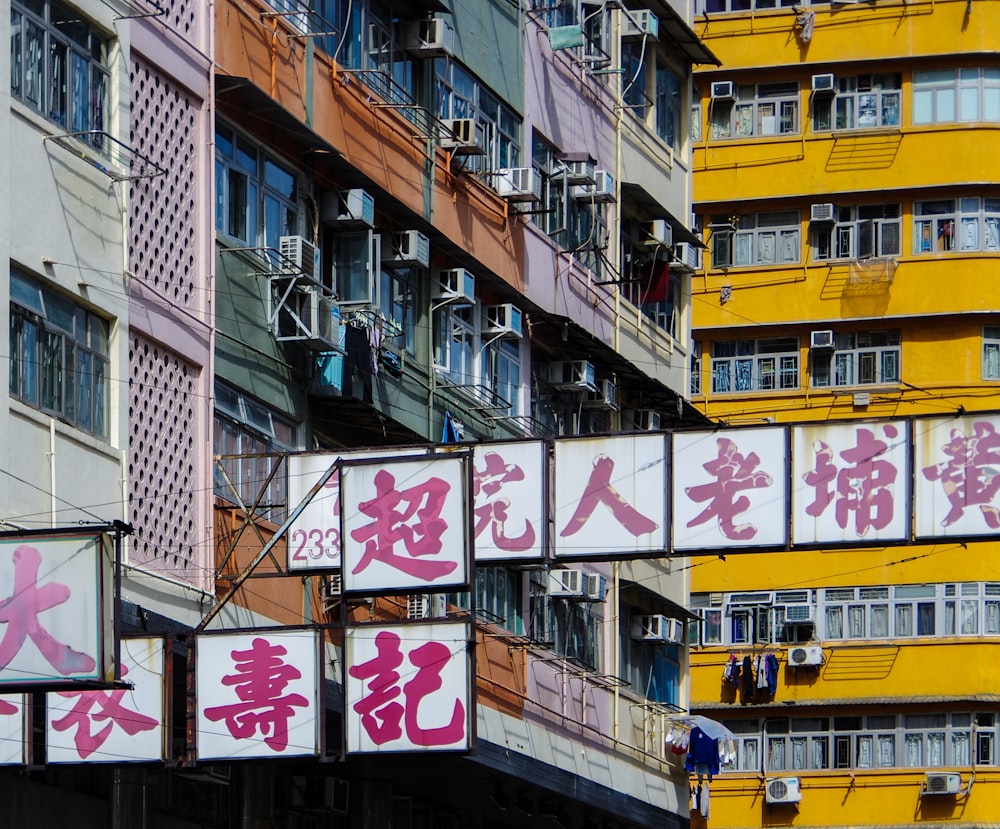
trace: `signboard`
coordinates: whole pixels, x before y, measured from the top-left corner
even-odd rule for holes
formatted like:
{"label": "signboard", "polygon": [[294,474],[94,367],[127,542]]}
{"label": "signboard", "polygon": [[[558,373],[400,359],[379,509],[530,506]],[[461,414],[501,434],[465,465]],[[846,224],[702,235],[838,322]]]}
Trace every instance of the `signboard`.
{"label": "signboard", "polygon": [[547,477],[546,447],[543,441],[518,441],[476,445],[473,452],[473,528],[476,562],[541,560],[545,552],[545,481]]}
{"label": "signboard", "polygon": [[27,751],[27,696],[23,694],[0,695],[0,765],[24,765],[28,762]]}
{"label": "signboard", "polygon": [[442,751],[468,751],[471,745],[470,728],[473,705],[471,690],[472,676],[468,626],[462,622],[390,626],[377,625],[349,628],[345,631],[345,727],[348,753]]}
{"label": "signboard", "polygon": [[197,756],[201,760],[288,757],[316,755],[319,750],[320,701],[319,634],[313,630],[292,630],[285,628],[265,631],[199,635],[196,642]]}

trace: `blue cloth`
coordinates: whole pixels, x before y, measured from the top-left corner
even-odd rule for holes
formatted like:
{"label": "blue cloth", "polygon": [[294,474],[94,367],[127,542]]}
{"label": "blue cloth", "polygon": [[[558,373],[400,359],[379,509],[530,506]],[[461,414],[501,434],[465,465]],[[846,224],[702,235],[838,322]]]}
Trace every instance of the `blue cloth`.
{"label": "blue cloth", "polygon": [[719,773],[719,751],[718,740],[711,738],[700,728],[696,726],[691,731],[687,758],[685,764],[685,769],[689,772],[701,771],[703,774],[705,770],[698,767],[706,767],[710,779],[714,775]]}
{"label": "blue cloth", "polygon": [[772,653],[766,653],[767,676],[768,690],[772,698],[776,693],[777,688],[778,666],[779,668],[777,657]]}

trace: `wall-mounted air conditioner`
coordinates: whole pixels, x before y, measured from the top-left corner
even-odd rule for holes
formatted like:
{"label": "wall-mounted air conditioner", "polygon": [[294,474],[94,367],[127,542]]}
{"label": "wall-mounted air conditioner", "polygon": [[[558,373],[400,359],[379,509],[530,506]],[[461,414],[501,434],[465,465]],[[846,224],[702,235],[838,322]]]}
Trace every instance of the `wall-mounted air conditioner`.
{"label": "wall-mounted air conditioner", "polygon": [[483,125],[478,122],[473,118],[461,118],[443,120],[444,131],[440,138],[439,143],[442,148],[448,150],[457,155],[482,155],[485,151],[485,134]]}
{"label": "wall-mounted air conditioner", "polygon": [[319,309],[316,329],[315,346],[321,349],[328,347],[340,348],[340,334],[341,316],[339,307],[335,300],[332,296],[322,296],[319,301]]}
{"label": "wall-mounted air conditioner", "polygon": [[281,255],[281,270],[285,270],[290,267],[309,279],[317,281],[321,279],[320,249],[301,236],[295,235],[293,236],[282,236],[279,240],[279,251]]}
{"label": "wall-mounted air conditioner", "polygon": [[816,74],[812,76],[811,83],[813,93],[832,93],[836,91],[836,79],[833,73],[826,73],[822,74]]}
{"label": "wall-mounted air conditioner", "polygon": [[404,24],[404,48],[415,55],[421,57],[440,57],[454,55],[454,27],[443,18],[433,18],[407,21]]}
{"label": "wall-mounted air conditioner", "polygon": [[616,384],[612,381],[608,379],[600,379],[597,384],[597,389],[589,395],[587,399],[583,401],[583,407],[593,409],[600,409],[614,411],[618,409],[617,400],[617,393]]}
{"label": "wall-mounted air conditioner", "polygon": [[501,197],[510,202],[535,202],[541,198],[541,178],[537,170],[531,167],[523,167],[519,168],[506,168],[497,170],[493,178],[496,191]]}
{"label": "wall-mounted air conditioner", "polygon": [[816,203],[811,205],[810,210],[810,218],[811,222],[819,223],[824,222],[836,222],[836,206],[832,203]]}
{"label": "wall-mounted air conditioner", "polygon": [[711,98],[715,100],[735,100],[735,84],[731,81],[718,81],[711,83],[710,92]]}
{"label": "wall-mounted air conditioner", "polygon": [[689,273],[693,273],[701,268],[701,257],[702,249],[697,245],[687,242],[678,242],[673,245],[673,257],[670,263],[671,269],[677,270]]}
{"label": "wall-mounted air conditioner", "polygon": [[465,305],[475,305],[475,277],[473,273],[464,268],[454,268],[440,271],[437,276],[435,293],[432,299],[436,302],[446,302],[450,304]]}
{"label": "wall-mounted air conditioner", "polygon": [[960,773],[942,772],[926,772],[924,782],[921,791],[921,795],[954,795],[959,794],[962,788]]}
{"label": "wall-mounted air conditioner", "polygon": [[593,158],[586,157],[584,158],[565,159],[560,161],[564,169],[565,182],[569,185],[574,186],[593,185],[595,182],[595,162]]}
{"label": "wall-mounted air conditioner", "polygon": [[802,797],[799,778],[792,777],[767,779],[765,793],[765,800],[769,804],[799,803]]}
{"label": "wall-mounted air conditioner", "polygon": [[811,605],[807,604],[784,604],[784,620],[786,623],[801,622],[809,622],[813,621],[813,609]]}
{"label": "wall-mounted air conditioner", "polygon": [[585,573],[583,577],[583,598],[590,601],[601,602],[605,600],[607,593],[607,579],[602,575],[589,573]]}
{"label": "wall-mounted air conditioner", "polygon": [[374,227],[374,197],[362,189],[352,189],[341,191],[329,191],[323,194],[321,205],[321,219],[327,223],[344,227]]}
{"label": "wall-mounted air conditioner", "polygon": [[611,203],[615,201],[614,184],[613,176],[606,170],[598,170],[594,174],[594,184],[575,186],[571,188],[571,194],[574,199],[596,203]]}
{"label": "wall-mounted air conditioner", "polygon": [[342,578],[340,574],[330,574],[320,577],[318,589],[323,611],[328,611],[340,601],[342,594]]}
{"label": "wall-mounted air conditioner", "polygon": [[653,220],[647,227],[647,235],[644,241],[646,245],[659,245],[672,246],[673,242],[673,228],[669,221],[661,218]]}
{"label": "wall-mounted air conditioner", "polygon": [[441,594],[408,594],[407,599],[407,619],[418,619],[437,618],[445,615],[445,597]]}
{"label": "wall-mounted air conditioner", "polygon": [[654,38],[658,37],[659,25],[659,20],[652,11],[644,9],[622,10],[622,24],[621,35],[623,39],[632,39],[646,36]]}
{"label": "wall-mounted air conditioner", "polygon": [[550,383],[555,389],[565,391],[596,391],[595,369],[592,363],[582,360],[551,363],[549,367],[549,377]]}
{"label": "wall-mounted air conditioner", "polygon": [[583,593],[583,572],[578,569],[554,569],[549,572],[548,595],[558,597],[581,597]]}
{"label": "wall-mounted air conditioner", "polygon": [[679,644],[684,641],[684,627],[682,621],[658,614],[652,615],[642,615],[635,618],[632,627],[632,638],[638,641],[642,641],[662,643]]}
{"label": "wall-mounted air conditioner", "polygon": [[823,651],[821,646],[797,646],[789,649],[788,654],[788,664],[793,667],[816,667],[823,664]]}
{"label": "wall-mounted air conditioner", "polygon": [[428,267],[430,259],[430,245],[429,240],[422,232],[415,230],[393,232],[382,245],[382,265],[390,267],[407,267],[411,266]]}
{"label": "wall-mounted air conditioner", "polygon": [[486,325],[482,334],[486,337],[522,337],[522,323],[523,315],[520,309],[511,303],[505,303],[500,305],[486,306],[485,313]]}
{"label": "wall-mounted air conditioner", "polygon": [[810,332],[810,349],[819,351],[826,350],[835,350],[835,338],[833,330],[815,330]]}

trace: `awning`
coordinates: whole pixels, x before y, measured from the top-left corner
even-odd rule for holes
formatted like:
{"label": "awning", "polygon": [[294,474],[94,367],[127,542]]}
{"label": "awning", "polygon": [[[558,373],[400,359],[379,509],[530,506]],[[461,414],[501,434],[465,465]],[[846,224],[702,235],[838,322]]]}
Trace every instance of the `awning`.
{"label": "awning", "polygon": [[620,186],[623,199],[631,201],[641,213],[646,214],[651,218],[661,218],[667,220],[673,229],[673,242],[684,242],[700,248],[706,247],[704,243],[688,229],[684,223],[676,217],[643,187],[637,183],[622,181]]}
{"label": "awning", "polygon": [[685,20],[671,5],[663,0],[644,0],[642,7],[651,9],[657,16],[659,20],[659,34],[661,41],[665,38],[675,43],[690,59],[693,63],[699,65],[712,64],[716,66],[721,66],[722,62],[701,40]]}

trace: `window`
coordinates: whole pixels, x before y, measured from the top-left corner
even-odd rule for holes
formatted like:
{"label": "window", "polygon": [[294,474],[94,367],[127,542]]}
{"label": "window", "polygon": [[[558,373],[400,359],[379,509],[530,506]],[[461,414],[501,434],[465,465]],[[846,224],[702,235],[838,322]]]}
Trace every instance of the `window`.
{"label": "window", "polygon": [[[296,448],[296,429],[292,423],[262,404],[217,381],[215,388],[214,454],[226,456],[221,463],[244,504],[248,507],[261,497],[257,514],[279,523],[286,516],[286,492],[285,477],[280,471],[273,476],[262,493],[262,488],[279,460],[276,456],[266,454],[291,451]],[[233,494],[221,472],[216,468],[215,495],[232,502]]]}
{"label": "window", "polygon": [[479,374],[478,347],[480,331],[480,308],[478,303],[474,306],[445,305],[434,311],[434,367],[448,380],[455,385],[473,388],[479,384]]}
{"label": "window", "polygon": [[835,334],[835,350],[829,353],[813,351],[811,361],[812,385],[817,388],[892,383],[900,382],[900,331],[871,331]]}
{"label": "window", "polygon": [[813,114],[813,130],[817,132],[835,130],[869,129],[883,127],[898,127],[900,123],[901,77],[897,72],[893,74],[871,75],[837,79],[837,89],[834,95],[814,95],[811,103]]}
{"label": "window", "polygon": [[754,340],[740,340],[716,342],[712,346],[712,392],[717,393],[796,389],[799,385],[799,344],[796,336]]}
{"label": "window", "polygon": [[712,268],[742,266],[798,263],[801,259],[800,244],[800,217],[798,211],[782,211],[767,213],[751,214],[735,217],[713,216],[710,226],[712,233],[710,240],[712,255]]}
{"label": "window", "polygon": [[674,150],[679,150],[681,138],[681,88],[679,76],[669,69],[659,58],[656,63],[655,106],[655,130],[658,137]]}
{"label": "window", "polygon": [[357,306],[378,308],[383,304],[380,290],[386,279],[380,278],[381,246],[381,236],[368,230],[359,232],[331,232],[333,259],[333,289],[341,306]]}
{"label": "window", "polygon": [[900,221],[900,206],[895,204],[835,208],[835,223],[812,222],[810,229],[813,261],[824,261],[838,259],[859,259],[898,256],[901,252]]}
{"label": "window", "polygon": [[622,67],[623,89],[622,94],[624,105],[635,110],[639,117],[643,116],[643,109],[653,103],[646,93],[648,87],[647,38],[622,42]]}
{"label": "window", "polygon": [[755,10],[765,10],[799,5],[795,0],[697,0],[698,13],[714,13],[737,12]]}
{"label": "window", "polygon": [[532,583],[531,636],[537,640],[550,643],[554,652],[578,661],[599,672],[602,667],[602,634],[603,618],[599,611],[603,604],[594,602],[576,602],[548,595],[540,585]]}
{"label": "window", "polygon": [[694,397],[699,396],[702,392],[701,363],[701,349],[700,344],[696,341],[692,341],[691,347],[690,366],[690,396]]}
{"label": "window", "polygon": [[[105,131],[109,97],[109,41],[76,11],[58,0],[34,0],[18,2],[11,3],[11,90],[13,97],[72,132]],[[103,146],[103,136],[90,136],[85,139],[100,150]]]}
{"label": "window", "polygon": [[983,380],[1000,380],[1000,326],[983,326],[982,376]]}
{"label": "window", "polygon": [[109,322],[13,268],[10,274],[10,395],[30,406],[60,419],[83,431],[105,439],[109,438]]}
{"label": "window", "polygon": [[799,88],[797,83],[784,83],[737,86],[736,101],[718,98],[710,101],[711,138],[736,138],[787,135],[798,133]]}
{"label": "window", "polygon": [[519,166],[521,151],[521,119],[515,112],[503,103],[467,70],[452,59],[438,58],[435,62],[435,112],[439,119],[474,119],[484,127],[486,140],[485,155],[469,157],[466,161],[469,169],[478,172],[487,172]]}
{"label": "window", "polygon": [[471,609],[478,614],[480,621],[487,621],[499,625],[516,634],[521,635],[525,633],[523,606],[523,573],[502,567],[492,566],[477,568],[475,576],[475,606],[470,608],[468,592],[446,594],[447,604],[464,609]]}
{"label": "window", "polygon": [[388,342],[393,348],[404,350],[410,354],[415,354],[416,346],[416,285],[420,275],[424,273],[420,268],[399,268],[394,270],[382,269],[381,274],[381,283],[379,292],[380,310],[384,317],[396,325],[402,333]]}
{"label": "window", "polygon": [[297,185],[295,175],[259,150],[256,145],[224,126],[216,125],[216,229],[235,240],[249,246],[261,246],[277,250],[282,236],[295,235],[298,231]]}
{"label": "window", "polygon": [[649,701],[669,706],[677,706],[680,701],[680,647],[672,644],[660,644],[634,640],[631,635],[633,615],[626,610],[625,618],[620,628],[621,678],[628,682],[632,691]]}
{"label": "window", "polygon": [[482,349],[482,382],[494,405],[504,409],[509,416],[520,416],[522,412],[521,393],[521,341],[516,339],[494,338],[486,343]]}
{"label": "window", "polygon": [[918,254],[934,252],[1000,251],[1000,198],[967,197],[954,200],[940,200],[915,203],[914,208],[914,252]]}
{"label": "window", "polygon": [[1000,121],[1000,67],[968,67],[964,68],[914,72],[913,78],[913,123],[917,125],[973,121],[994,122]]}

